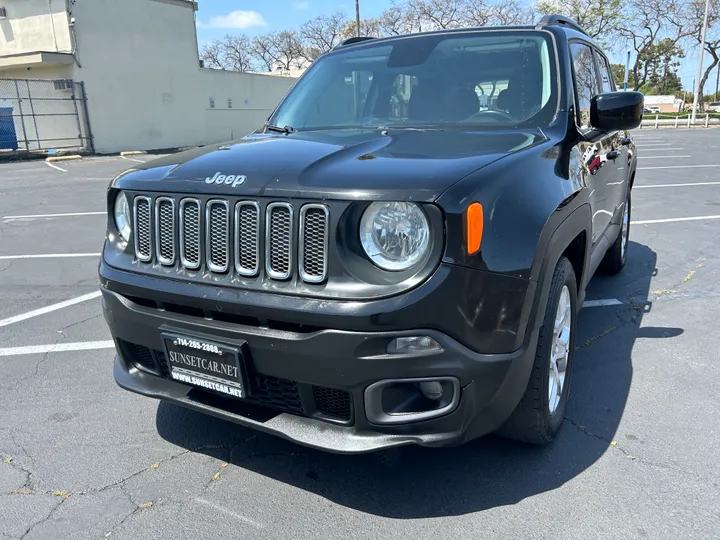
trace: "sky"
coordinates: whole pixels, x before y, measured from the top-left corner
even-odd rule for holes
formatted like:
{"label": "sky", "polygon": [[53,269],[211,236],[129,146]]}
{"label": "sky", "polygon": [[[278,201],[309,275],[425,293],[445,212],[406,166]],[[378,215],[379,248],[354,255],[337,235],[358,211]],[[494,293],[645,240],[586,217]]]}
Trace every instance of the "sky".
{"label": "sky", "polygon": [[[344,11],[350,18],[354,18],[355,4],[354,0],[198,0],[199,8],[197,15],[198,25],[198,36],[200,45],[220,38],[227,34],[243,33],[253,35],[290,28],[296,28],[306,21],[320,15]],[[678,71],[686,90],[692,90],[693,81],[697,73],[698,49],[687,51]],[[391,5],[390,0],[360,0],[361,17],[376,17]],[[709,93],[715,90],[715,72],[712,73],[705,87],[705,92]],[[625,64],[625,54],[613,54],[608,50],[612,62]],[[710,56],[705,55],[705,67],[710,61]]]}

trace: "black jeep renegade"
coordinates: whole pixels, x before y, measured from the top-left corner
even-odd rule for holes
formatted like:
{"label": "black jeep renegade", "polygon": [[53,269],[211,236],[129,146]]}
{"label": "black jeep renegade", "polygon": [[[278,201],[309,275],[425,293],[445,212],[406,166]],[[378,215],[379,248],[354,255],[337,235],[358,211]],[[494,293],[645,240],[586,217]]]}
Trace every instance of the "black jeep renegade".
{"label": "black jeep renegade", "polygon": [[553,440],[563,422],[572,377],[575,324],[588,282],[597,269],[620,272],[627,255],[631,190],[638,158],[627,131],[640,125],[643,94],[617,91],[607,58],[583,30],[564,17],[550,15],[536,26],[466,29],[387,38],[349,40],[316,60],[259,130],[241,140],[178,153],[122,173],[108,190],[108,232],[100,267],[104,312],[118,350],[113,373],[119,386],[318,448],[339,452],[361,452],[415,443],[430,446],[458,444],[493,431],[537,445]]}

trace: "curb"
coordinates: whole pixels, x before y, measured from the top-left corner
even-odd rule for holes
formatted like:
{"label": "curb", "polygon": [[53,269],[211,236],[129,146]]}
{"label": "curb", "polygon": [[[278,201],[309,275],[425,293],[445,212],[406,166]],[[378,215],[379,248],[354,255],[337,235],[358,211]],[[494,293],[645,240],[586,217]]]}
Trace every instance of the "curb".
{"label": "curb", "polygon": [[80,155],[69,155],[65,156],[56,156],[48,157],[44,160],[47,162],[68,161],[71,160],[77,160],[82,159],[84,158]]}
{"label": "curb", "polygon": [[120,156],[124,157],[125,156],[140,155],[148,153],[145,151],[126,151],[120,153]]}

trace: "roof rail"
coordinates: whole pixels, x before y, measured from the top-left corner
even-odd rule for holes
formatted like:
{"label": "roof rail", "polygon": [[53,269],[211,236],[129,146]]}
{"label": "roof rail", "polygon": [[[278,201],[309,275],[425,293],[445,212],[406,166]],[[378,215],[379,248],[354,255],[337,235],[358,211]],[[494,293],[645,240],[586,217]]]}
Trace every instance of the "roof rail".
{"label": "roof rail", "polygon": [[546,26],[554,25],[563,26],[567,26],[584,34],[587,35],[584,29],[576,22],[570,18],[562,15],[552,14],[543,16],[537,24],[535,28],[539,29]]}
{"label": "roof rail", "polygon": [[340,48],[346,46],[358,43],[365,41],[377,39],[374,37],[364,36],[362,37],[352,37],[345,40],[340,43],[333,48],[334,49]]}

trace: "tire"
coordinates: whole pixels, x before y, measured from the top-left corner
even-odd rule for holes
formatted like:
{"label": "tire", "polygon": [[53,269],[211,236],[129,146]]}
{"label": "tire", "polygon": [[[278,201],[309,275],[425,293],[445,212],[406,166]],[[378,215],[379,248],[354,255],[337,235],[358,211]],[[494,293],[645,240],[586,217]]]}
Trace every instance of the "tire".
{"label": "tire", "polygon": [[630,188],[627,195],[623,211],[622,226],[615,241],[607,251],[599,267],[602,273],[611,275],[619,273],[624,267],[626,262],[629,243],[631,211],[632,209]]}
{"label": "tire", "polygon": [[[544,445],[553,441],[562,427],[569,395],[573,364],[575,331],[577,312],[577,282],[573,267],[567,258],[563,256],[559,260],[553,273],[548,301],[539,335],[534,363],[527,388],[520,402],[512,414],[498,432],[499,435],[522,442],[539,445]],[[569,302],[569,310],[562,308],[563,315],[570,318],[567,324],[559,324],[565,335],[565,369],[559,395],[550,393],[551,379],[551,372],[559,374],[562,365],[556,370],[551,370],[551,357],[556,341],[556,321],[561,298],[564,305]],[[553,381],[557,380],[553,374]]]}

